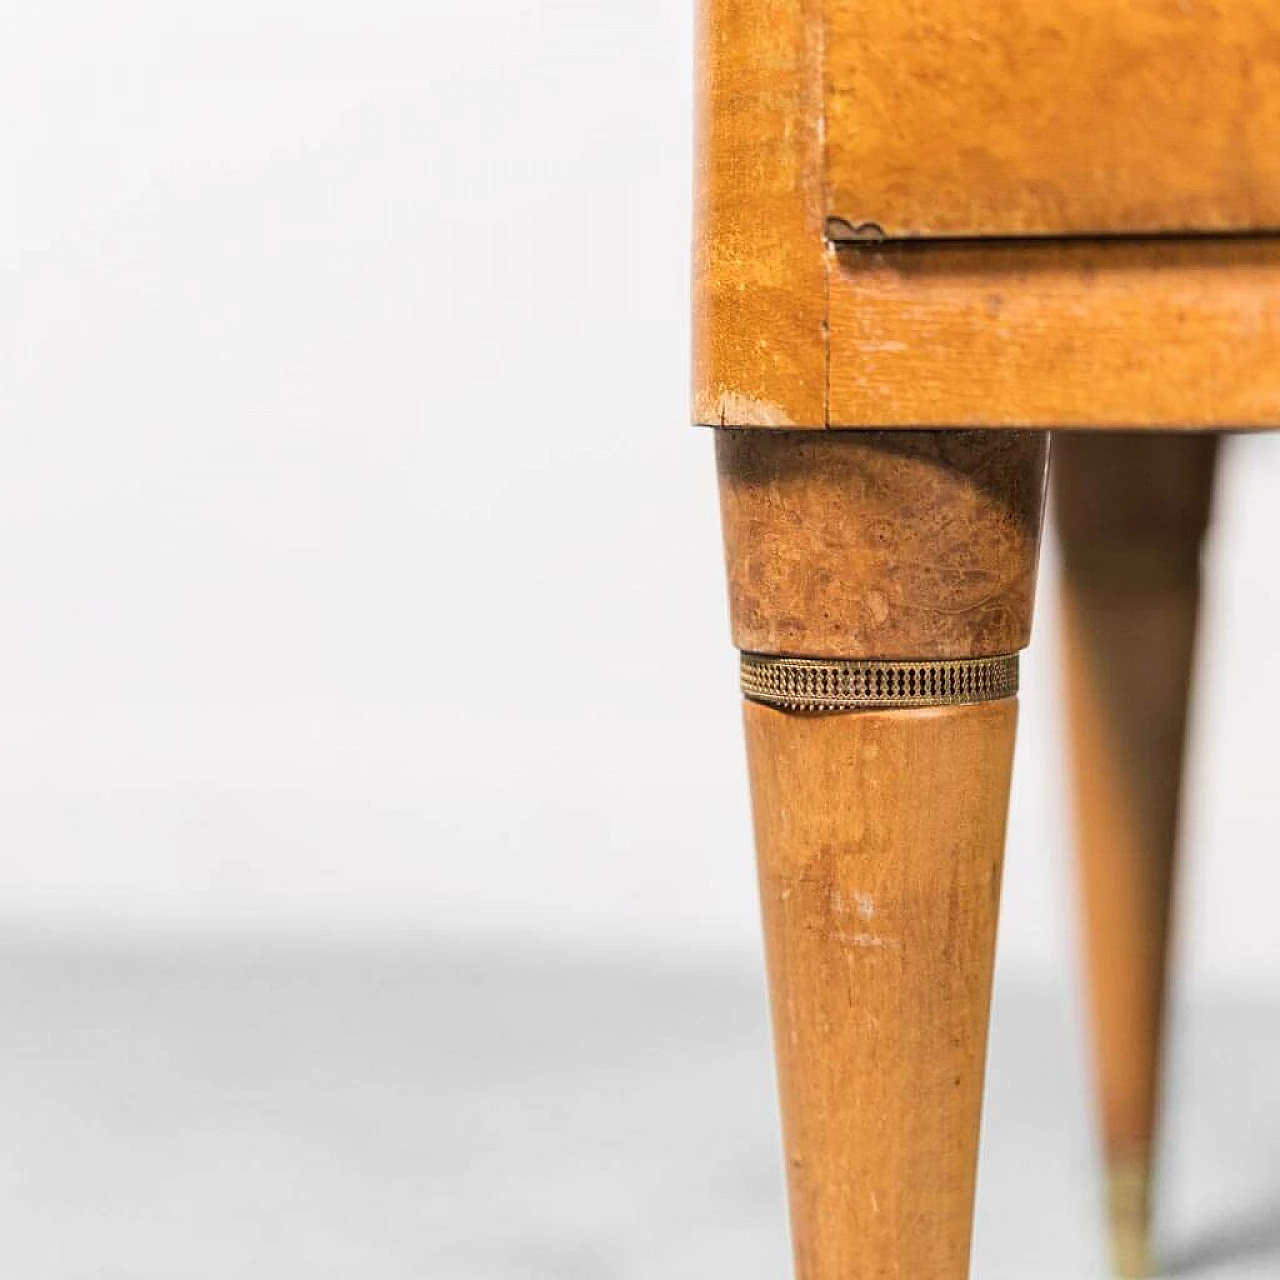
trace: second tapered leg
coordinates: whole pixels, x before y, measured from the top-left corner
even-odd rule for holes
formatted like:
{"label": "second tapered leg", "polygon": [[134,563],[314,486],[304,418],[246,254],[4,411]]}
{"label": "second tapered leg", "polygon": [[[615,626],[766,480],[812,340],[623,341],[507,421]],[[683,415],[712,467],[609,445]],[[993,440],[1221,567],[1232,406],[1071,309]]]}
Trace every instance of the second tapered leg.
{"label": "second tapered leg", "polygon": [[1074,764],[1079,862],[1099,1098],[1109,1185],[1109,1211],[1116,1268],[1125,1277],[1148,1273],[1152,1167],[1157,1123],[1166,980],[1185,731],[1194,660],[1202,543],[1208,519],[1217,443],[1215,436],[1059,435],[1054,442],[1053,487],[1063,562],[1063,628]]}

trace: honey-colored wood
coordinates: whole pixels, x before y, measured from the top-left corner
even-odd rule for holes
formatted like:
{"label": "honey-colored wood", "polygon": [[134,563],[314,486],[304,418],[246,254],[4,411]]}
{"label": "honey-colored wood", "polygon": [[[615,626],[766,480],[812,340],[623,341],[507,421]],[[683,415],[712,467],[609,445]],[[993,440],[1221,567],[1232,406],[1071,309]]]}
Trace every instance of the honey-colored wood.
{"label": "honey-colored wood", "polygon": [[1280,240],[1172,241],[871,246],[843,251],[830,281],[831,379],[828,419],[833,425],[901,427],[1250,428],[1280,425]]}
{"label": "honey-colored wood", "polygon": [[1074,765],[1079,861],[1099,1100],[1110,1187],[1110,1214],[1117,1269],[1126,1277],[1147,1274],[1150,1182],[1158,1115],[1161,1053],[1180,790],[1198,610],[1201,547],[1208,521],[1217,439],[1213,437],[1066,435],[1055,438],[1053,467],[1054,509],[1062,547],[1063,626]]}
{"label": "honey-colored wood", "polygon": [[854,225],[870,221],[892,236],[993,236],[1247,231],[1280,226],[1280,5],[1264,0],[826,0],[826,210]]}
{"label": "honey-colored wood", "polygon": [[[698,128],[694,265],[694,418],[708,425],[777,428],[1058,427],[1116,429],[1227,429],[1280,427],[1280,113],[1280,9],[1264,0],[1060,0],[894,0],[699,0]],[[825,237],[850,233],[864,220],[911,242],[837,249]],[[939,234],[989,237],[975,244],[929,239]],[[1189,233],[1180,238],[1124,239],[1153,231]],[[1085,231],[1116,240],[1062,240]]]}
{"label": "honey-colored wood", "polygon": [[[1014,698],[972,704],[812,713],[747,702],[745,715],[798,1280],[963,1280],[967,1278],[996,922],[1016,713]],[[804,433],[720,430],[716,434],[736,641],[754,651],[858,659],[932,654],[962,660],[1020,648],[1030,626],[1047,441],[1038,433]]]}
{"label": "honey-colored wood", "polygon": [[968,657],[1015,653],[1029,641],[1048,436],[1038,432],[849,432],[801,433],[721,430],[716,435],[733,635],[743,651],[819,657]]}
{"label": "honey-colored wood", "polygon": [[826,255],[821,198],[822,0],[700,0],[698,24],[696,210],[694,246],[693,403],[695,421],[711,425],[822,426],[826,418]]}
{"label": "honey-colored wood", "polygon": [[746,703],[745,715],[788,1170],[797,1280],[879,1280],[890,1277],[966,1280],[1005,822],[1016,716],[1013,699],[970,707],[804,716]]}

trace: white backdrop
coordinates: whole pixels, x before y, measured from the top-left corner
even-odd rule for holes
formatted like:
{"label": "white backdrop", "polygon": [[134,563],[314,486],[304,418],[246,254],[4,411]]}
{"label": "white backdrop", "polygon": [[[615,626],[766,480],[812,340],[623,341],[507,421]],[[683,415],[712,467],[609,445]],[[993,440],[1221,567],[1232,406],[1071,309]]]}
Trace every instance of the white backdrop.
{"label": "white backdrop", "polygon": [[[0,55],[0,422],[0,915],[10,929],[433,935],[746,951],[757,934],[732,653],[728,644],[708,434],[687,429],[690,18],[688,0],[495,0],[482,6],[398,0],[233,0],[217,4],[48,2],[6,8]],[[1280,694],[1269,649],[1280,629],[1278,444],[1234,440],[1224,479],[1189,818],[1186,964],[1199,981],[1280,980],[1280,869],[1275,840]],[[1042,969],[1064,963],[1073,931],[1048,553],[1037,643],[1027,661],[1001,963]]]}

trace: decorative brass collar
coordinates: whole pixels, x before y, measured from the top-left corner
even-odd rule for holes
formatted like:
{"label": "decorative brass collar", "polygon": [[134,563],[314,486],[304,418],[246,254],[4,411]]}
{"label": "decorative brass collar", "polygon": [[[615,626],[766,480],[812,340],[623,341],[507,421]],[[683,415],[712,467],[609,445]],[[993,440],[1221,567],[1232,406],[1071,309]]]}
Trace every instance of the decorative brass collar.
{"label": "decorative brass collar", "polygon": [[797,658],[744,653],[741,657],[741,685],[746,698],[786,710],[806,712],[834,712],[858,709],[963,705],[1012,697],[1018,690],[1019,659],[1017,654],[970,659],[864,660]]}

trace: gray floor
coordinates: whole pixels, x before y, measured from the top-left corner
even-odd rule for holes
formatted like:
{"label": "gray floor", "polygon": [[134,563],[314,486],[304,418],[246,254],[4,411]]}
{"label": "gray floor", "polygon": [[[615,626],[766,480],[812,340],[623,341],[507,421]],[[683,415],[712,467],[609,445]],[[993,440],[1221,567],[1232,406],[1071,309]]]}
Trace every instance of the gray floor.
{"label": "gray floor", "polygon": [[[372,1280],[781,1280],[788,1268],[762,989],[755,971],[521,953],[485,955],[447,950],[355,953],[9,948],[0,967],[0,1221],[0,1274],[28,1280],[318,1280],[327,1276]],[[1167,1275],[1241,1278],[1280,1276],[1280,1005],[1240,999],[1193,1006],[1181,1016],[1161,1236]],[[1076,1280],[1104,1275],[1078,1050],[1063,990],[999,985],[974,1275],[981,1280]]]}

